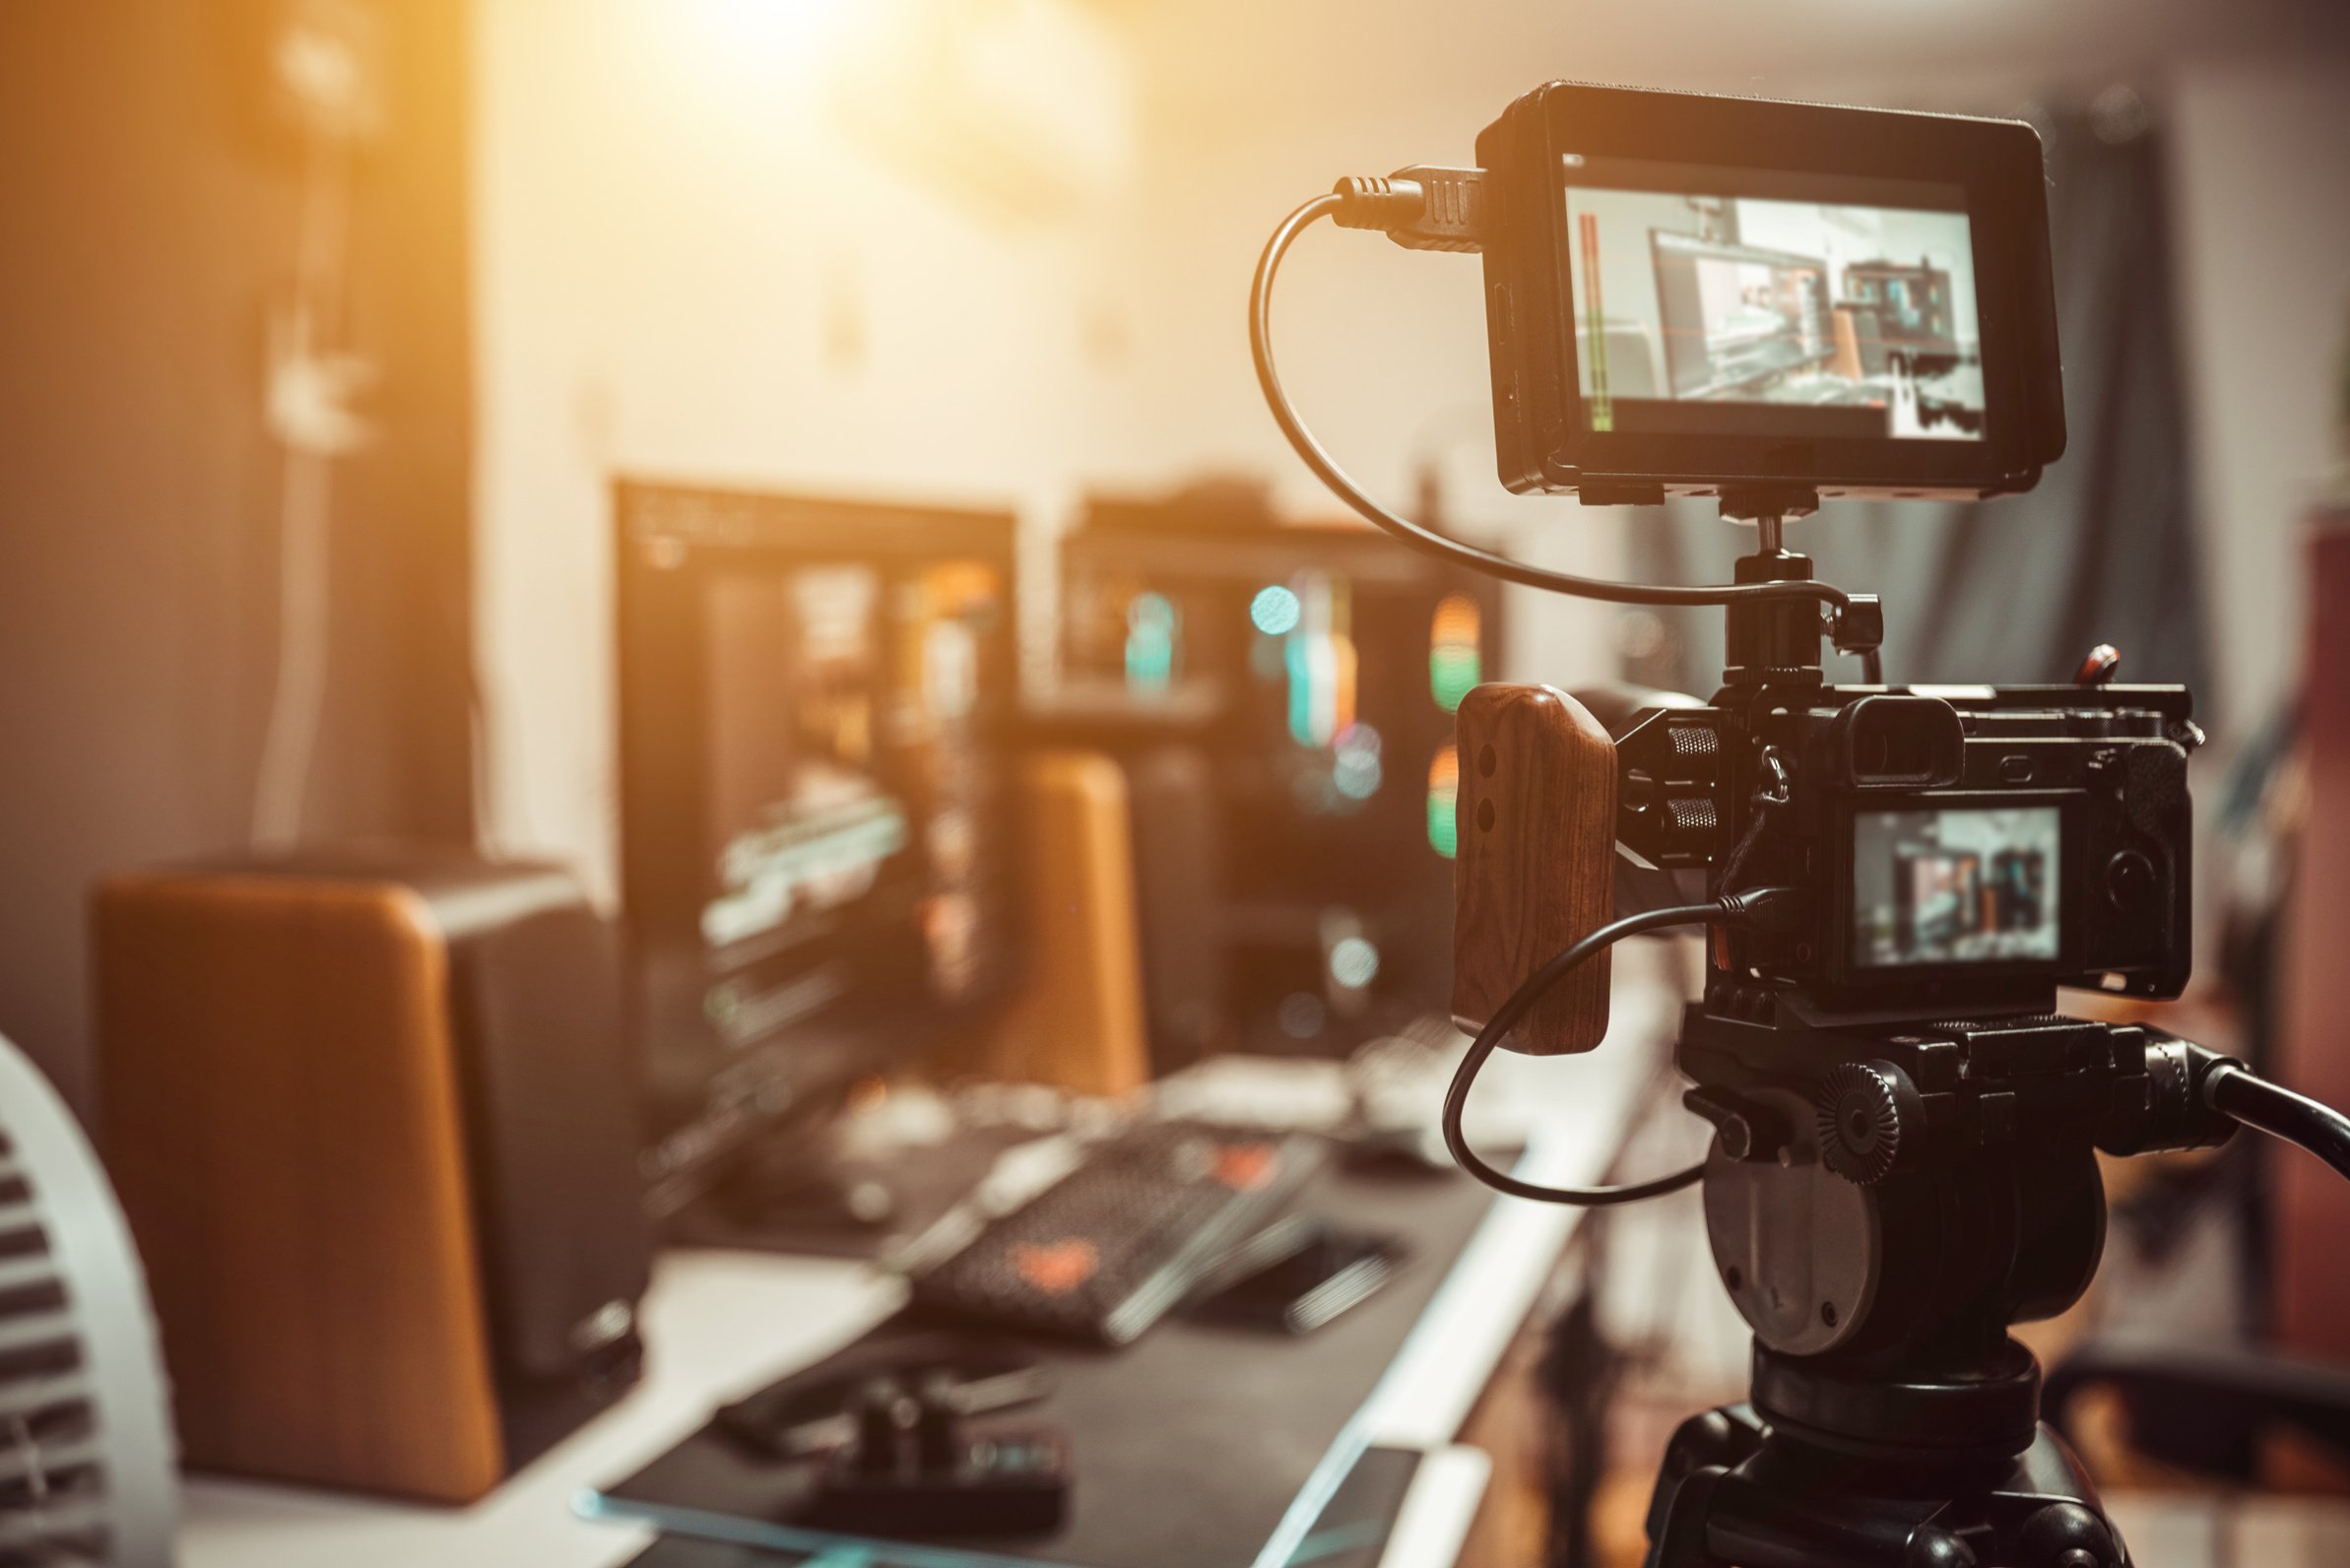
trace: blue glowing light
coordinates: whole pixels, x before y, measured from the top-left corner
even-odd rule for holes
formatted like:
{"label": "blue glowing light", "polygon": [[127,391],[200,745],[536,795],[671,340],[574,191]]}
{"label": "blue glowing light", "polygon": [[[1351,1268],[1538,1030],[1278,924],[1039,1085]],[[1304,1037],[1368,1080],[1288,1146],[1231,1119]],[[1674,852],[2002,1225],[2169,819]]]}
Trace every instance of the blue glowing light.
{"label": "blue glowing light", "polygon": [[1174,605],[1162,595],[1147,592],[1137,596],[1128,606],[1128,635],[1125,652],[1126,675],[1130,689],[1144,691],[1165,690],[1172,683],[1181,619]]}
{"label": "blue glowing light", "polygon": [[1377,975],[1380,965],[1380,952],[1371,942],[1359,936],[1348,936],[1333,946],[1329,958],[1330,974],[1338,984],[1350,990],[1359,990],[1368,986]]}
{"label": "blue glowing light", "polygon": [[1284,635],[1297,627],[1301,615],[1301,604],[1295,592],[1285,586],[1272,585],[1260,590],[1253,599],[1250,610],[1251,621],[1260,631],[1271,636]]}

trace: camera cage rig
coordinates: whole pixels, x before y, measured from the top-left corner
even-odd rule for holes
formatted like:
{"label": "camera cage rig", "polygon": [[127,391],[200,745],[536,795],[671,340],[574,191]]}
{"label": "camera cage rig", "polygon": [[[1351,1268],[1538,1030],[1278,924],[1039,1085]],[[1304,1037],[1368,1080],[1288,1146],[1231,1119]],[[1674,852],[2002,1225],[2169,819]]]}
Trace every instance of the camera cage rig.
{"label": "camera cage rig", "polygon": [[[2063,1311],[2086,1290],[2102,1252],[2106,1208],[2096,1157],[2213,1145],[2248,1125],[2308,1149],[2350,1178],[2350,1117],[2254,1077],[2241,1062],[2148,1026],[2067,1017],[2055,1011],[2057,976],[1945,975],[1907,1006],[1856,1006],[1850,993],[1776,977],[1752,960],[1818,929],[1820,910],[1803,886],[1765,880],[1774,820],[1792,805],[1789,753],[1763,737],[1793,714],[1845,714],[1901,691],[1882,686],[1879,602],[1821,582],[1785,544],[1785,522],[1815,510],[1818,492],[1800,482],[1718,486],[1722,514],[1756,524],[1758,545],[1727,586],[1673,587],[1605,581],[1531,566],[1422,528],[1363,492],[1308,429],[1282,388],[1273,356],[1271,298],[1282,256],[1317,219],[1383,231],[1407,248],[1476,251],[1482,243],[1480,171],[1414,165],[1385,177],[1351,177],[1293,211],[1270,237],[1253,279],[1249,321],[1256,372],[1273,418],[1306,466],[1357,514],[1408,546],[1530,587],[1620,604],[1720,606],[1729,618],[1725,689],[1701,726],[1684,710],[1647,710],[1613,737],[1573,698],[1550,687],[1480,686],[1461,708],[1456,1012],[1474,1035],[1446,1094],[1442,1132],[1461,1167],[1506,1195],[1589,1207],[1634,1202],[1702,1182],[1709,1238],[1723,1284],[1756,1335],[1751,1400],[1688,1419],[1669,1445],[1648,1518],[1652,1568],[2019,1564],[2026,1568],[2124,1568],[2129,1559],[2076,1459],[2039,1420],[2039,1368],[2008,1328]],[[1489,1166],[1465,1141],[1461,1116],[1480,1066],[1503,1044],[1541,1055],[1594,1048],[1605,1030],[1606,949],[1628,936],[1695,925],[1717,931],[1705,996],[1687,1007],[1675,1061],[1692,1082],[1683,1103],[1716,1129],[1706,1160],[1661,1177],[1588,1190],[1534,1186]],[[2185,754],[2200,742],[2184,688],[2113,686],[2118,654],[2100,646],[2070,686],[1984,691],[1958,729],[1960,744],[2000,740],[1987,712],[2007,704],[2079,717],[2086,780],[2129,804],[2107,734],[2176,760],[2176,822],[2185,831]],[[1711,867],[1711,897],[1608,919],[1618,843],[1639,845],[1653,864]],[[2121,976],[2125,993],[2173,998],[2186,980],[2184,858],[2168,886],[2177,961]],[[1863,687],[1828,686],[1818,656],[1822,638],[1864,661]],[[1692,823],[1706,830],[1706,854],[1670,841]],[[1702,777],[1674,777],[1676,764],[1702,751]]]}

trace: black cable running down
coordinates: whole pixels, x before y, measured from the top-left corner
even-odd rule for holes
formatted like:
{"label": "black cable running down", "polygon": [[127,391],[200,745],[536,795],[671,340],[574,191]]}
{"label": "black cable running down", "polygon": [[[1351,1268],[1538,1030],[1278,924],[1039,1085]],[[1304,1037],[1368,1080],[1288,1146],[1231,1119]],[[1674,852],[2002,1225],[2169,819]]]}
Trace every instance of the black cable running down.
{"label": "black cable running down", "polygon": [[1827,583],[1807,580],[1697,587],[1639,585],[1583,577],[1534,566],[1446,537],[1394,513],[1362,491],[1305,427],[1281,386],[1272,350],[1271,297],[1279,263],[1298,233],[1313,221],[1339,211],[1345,200],[1336,193],[1316,197],[1292,212],[1273,233],[1260,260],[1252,286],[1250,315],[1251,344],[1258,378],[1275,422],[1305,464],[1330,490],[1365,519],[1412,548],[1517,584],[1610,603],[1664,606],[1718,606],[1773,600],[1802,599],[1822,602],[1841,611],[1851,602],[1845,592]]}
{"label": "black cable running down", "polygon": [[1441,1125],[1446,1146],[1463,1169],[1486,1185],[1513,1197],[1583,1207],[1603,1207],[1631,1203],[1674,1192],[1695,1182],[1705,1173],[1703,1162],[1650,1181],[1599,1188],[1549,1187],[1525,1182],[1486,1163],[1469,1146],[1463,1129],[1464,1110],[1476,1075],[1499,1044],[1543,995],[1583,962],[1626,937],[1679,925],[1741,923],[1787,895],[1787,889],[1768,888],[1699,904],[1667,907],[1620,918],[1581,939],[1543,964],[1499,1007],[1471,1042],[1447,1090]]}
{"label": "black cable running down", "polygon": [[2234,1120],[2297,1145],[2328,1163],[2338,1174],[2350,1179],[2350,1119],[2331,1107],[2261,1078],[2230,1061],[2214,1066],[2202,1082],[2204,1102]]}

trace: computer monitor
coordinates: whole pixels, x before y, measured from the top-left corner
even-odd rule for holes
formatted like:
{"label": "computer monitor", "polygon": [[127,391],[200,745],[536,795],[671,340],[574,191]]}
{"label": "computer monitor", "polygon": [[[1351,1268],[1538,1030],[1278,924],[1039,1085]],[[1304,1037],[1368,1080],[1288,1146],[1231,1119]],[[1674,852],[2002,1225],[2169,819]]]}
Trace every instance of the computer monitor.
{"label": "computer monitor", "polygon": [[[1449,1005],[1455,788],[1454,710],[1499,656],[1500,597],[1492,580],[1405,551],[1360,525],[1280,525],[1254,493],[1210,491],[1170,501],[1097,500],[1062,550],[1064,681],[1119,691],[1130,717],[1167,712],[1165,750],[1142,762],[1134,800],[1142,845],[1181,838],[1186,862],[1206,860],[1205,894],[1179,910],[1144,893],[1145,976],[1157,1052],[1171,1017],[1180,1023],[1175,1059],[1217,1047],[1334,1052]],[[1210,932],[1219,972],[1185,981],[1152,972],[1153,921],[1191,920]],[[1182,1005],[1212,997],[1220,1016],[1180,1018]],[[1169,939],[1154,946],[1198,953],[1202,945]],[[1142,746],[1131,724],[1123,744],[1133,752]],[[1207,800],[1186,784],[1206,780]]]}
{"label": "computer monitor", "polygon": [[1011,966],[1014,812],[1004,747],[1014,704],[1013,524],[1011,516],[624,482],[616,487],[620,865],[640,1046],[653,1121],[643,1160],[655,1213],[673,1212],[725,1172],[731,1157],[793,1119],[830,1108],[853,1081],[890,1067],[1001,992]]}

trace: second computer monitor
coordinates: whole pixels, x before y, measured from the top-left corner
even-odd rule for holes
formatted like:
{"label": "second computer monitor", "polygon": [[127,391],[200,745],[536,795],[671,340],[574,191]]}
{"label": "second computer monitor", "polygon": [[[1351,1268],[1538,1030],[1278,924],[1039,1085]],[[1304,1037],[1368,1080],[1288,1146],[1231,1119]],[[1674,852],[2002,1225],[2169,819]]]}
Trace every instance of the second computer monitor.
{"label": "second computer monitor", "polygon": [[[1413,554],[1359,526],[1281,526],[1243,497],[1218,501],[1097,502],[1062,550],[1065,679],[1122,693],[1132,722],[1120,742],[1138,774],[1135,801],[1146,884],[1152,840],[1182,837],[1185,864],[1166,868],[1191,896],[1143,898],[1144,946],[1193,962],[1189,976],[1146,963],[1155,1050],[1176,1060],[1220,1047],[1336,1051],[1448,1006],[1455,799],[1454,709],[1494,665],[1500,640],[1498,589],[1488,580]],[[1144,722],[1155,709],[1169,716],[1157,745]],[[1171,921],[1194,929],[1153,933]]]}

